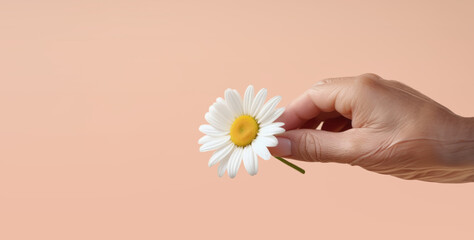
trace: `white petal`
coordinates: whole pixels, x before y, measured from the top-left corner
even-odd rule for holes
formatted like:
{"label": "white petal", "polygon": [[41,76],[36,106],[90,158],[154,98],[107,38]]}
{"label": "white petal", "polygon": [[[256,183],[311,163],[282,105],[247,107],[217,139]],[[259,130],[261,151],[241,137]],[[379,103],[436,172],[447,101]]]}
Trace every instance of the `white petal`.
{"label": "white petal", "polygon": [[225,92],[225,99],[233,115],[233,117],[235,117],[242,114],[242,102],[240,96],[236,91],[231,89],[227,89]]}
{"label": "white petal", "polygon": [[276,127],[280,127],[286,125],[282,122],[272,122],[274,123],[268,122],[270,123],[262,124],[259,126],[262,128],[269,126]]}
{"label": "white petal", "polygon": [[203,133],[207,135],[214,136],[224,136],[230,133],[227,131],[222,131],[210,125],[206,124],[203,125],[200,125],[199,130],[200,131]]}
{"label": "white petal", "polygon": [[254,117],[255,117],[260,110],[263,105],[267,95],[267,90],[264,88],[257,93],[257,94],[252,104],[251,112],[250,115]]}
{"label": "white petal", "polygon": [[225,100],[223,98],[219,97],[216,99],[217,104],[218,103],[225,103]]}
{"label": "white petal", "polygon": [[278,141],[276,137],[274,136],[258,136],[260,142],[267,147],[274,147],[278,145]]}
{"label": "white petal", "polygon": [[243,105],[243,114],[245,114],[247,115],[251,113],[251,109],[253,100],[254,93],[254,89],[252,85],[249,85],[245,92],[244,96]]}
{"label": "white petal", "polygon": [[277,118],[281,116],[285,109],[286,108],[280,108],[276,110],[271,114],[267,115],[266,117],[261,119],[261,125],[263,125],[271,123],[277,119]]}
{"label": "white petal", "polygon": [[231,155],[230,154],[225,157],[225,158],[220,161],[218,168],[218,176],[221,177],[223,176],[227,168],[229,160]]}
{"label": "white petal", "polygon": [[269,160],[271,156],[271,155],[267,148],[258,138],[254,140],[251,145],[255,153],[259,156],[265,160]]}
{"label": "white petal", "polygon": [[213,166],[214,165],[223,159],[228,155],[230,154],[233,149],[235,145],[231,143],[228,143],[228,145],[221,148],[215,152],[214,153],[210,159],[208,163],[209,167]]}
{"label": "white petal", "polygon": [[226,129],[230,129],[230,127],[233,121],[229,118],[226,117],[218,111],[216,109],[214,106],[211,106],[209,109],[209,115],[213,117],[213,118],[219,122],[218,124],[221,125]]}
{"label": "white petal", "polygon": [[285,133],[285,129],[284,129],[280,127],[276,127],[272,125],[268,125],[264,127],[263,126],[260,130],[259,128],[258,136],[270,136],[283,133],[284,131]]}
{"label": "white petal", "polygon": [[230,157],[228,165],[228,173],[230,178],[234,178],[236,175],[238,171],[241,164],[242,156],[243,152],[243,148],[239,147],[238,147],[236,148],[235,148],[231,156]]}
{"label": "white petal", "polygon": [[214,127],[222,131],[226,132],[230,130],[230,125],[226,124],[222,119],[220,119],[214,114],[210,112],[209,112],[205,114],[205,119]]}
{"label": "white petal", "polygon": [[232,113],[225,102],[223,101],[221,102],[217,102],[212,106],[214,110],[218,112],[219,114],[220,115],[233,123],[234,117]]}
{"label": "white petal", "polygon": [[251,146],[246,146],[244,149],[243,155],[243,159],[244,165],[248,173],[252,176],[258,173],[258,159],[256,154],[253,150]]}
{"label": "white petal", "polygon": [[205,135],[198,140],[198,144],[203,144],[210,141],[214,139],[214,138],[208,135]]}
{"label": "white petal", "polygon": [[265,104],[257,115],[256,117],[258,121],[258,123],[262,123],[262,121],[261,120],[266,118],[274,112],[274,109],[279,102],[280,102],[281,98],[280,96],[276,96],[272,98]]}
{"label": "white petal", "polygon": [[203,152],[209,151],[213,150],[218,149],[224,146],[230,142],[230,136],[226,135],[228,136],[217,137],[211,141],[205,143],[200,147],[200,151]]}

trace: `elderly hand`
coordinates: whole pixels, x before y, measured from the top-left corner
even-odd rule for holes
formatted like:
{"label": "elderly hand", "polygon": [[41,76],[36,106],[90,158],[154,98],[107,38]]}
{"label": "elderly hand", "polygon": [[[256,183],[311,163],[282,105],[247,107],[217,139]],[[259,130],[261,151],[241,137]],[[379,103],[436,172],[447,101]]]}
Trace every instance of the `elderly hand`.
{"label": "elderly hand", "polygon": [[[365,74],[360,76],[328,79],[318,82],[289,105],[278,121],[284,122],[287,132],[278,136],[279,144],[270,150],[273,155],[305,161],[330,162],[345,163],[362,167],[368,170],[405,179],[415,179],[434,182],[449,182],[453,183],[474,181],[474,118],[463,118],[417,91],[397,81],[385,80],[374,74]],[[315,129],[322,123],[321,130]]]}

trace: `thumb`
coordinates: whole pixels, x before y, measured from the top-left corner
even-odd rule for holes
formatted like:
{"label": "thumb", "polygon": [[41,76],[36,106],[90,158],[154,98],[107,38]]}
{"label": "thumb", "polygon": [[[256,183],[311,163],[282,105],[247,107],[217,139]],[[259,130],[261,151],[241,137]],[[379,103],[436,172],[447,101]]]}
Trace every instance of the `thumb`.
{"label": "thumb", "polygon": [[362,137],[362,133],[357,129],[352,129],[342,132],[333,132],[311,129],[298,129],[288,131],[277,136],[278,142],[278,146],[269,149],[273,156],[279,156],[298,160],[307,161],[330,162],[349,163],[364,155],[368,147]]}

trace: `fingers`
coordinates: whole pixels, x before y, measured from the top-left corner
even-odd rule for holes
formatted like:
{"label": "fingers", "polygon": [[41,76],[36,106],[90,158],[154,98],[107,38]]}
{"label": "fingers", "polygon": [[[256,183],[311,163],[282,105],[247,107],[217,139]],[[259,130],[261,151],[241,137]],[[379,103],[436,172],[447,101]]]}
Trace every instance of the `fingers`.
{"label": "fingers", "polygon": [[[373,97],[372,90],[383,85],[381,78],[374,74],[364,74],[356,77],[351,77],[327,79],[320,82],[307,91],[288,106],[283,114],[278,120],[285,123],[286,132],[278,136],[279,144],[269,150],[273,155],[305,161],[335,162],[348,163],[361,158],[374,149],[368,136],[363,128],[351,128],[352,116],[363,106],[365,112],[370,112],[373,106],[372,99],[368,99],[368,96]],[[302,127],[313,127],[322,121],[326,122],[322,126],[323,131],[312,129],[306,129]]]}
{"label": "fingers", "polygon": [[349,163],[370,151],[370,146],[369,141],[364,141],[364,134],[357,129],[353,129],[343,132],[331,132],[307,129],[298,129],[288,131],[278,136],[278,140],[279,142],[277,146],[269,149],[273,156],[279,156],[298,160],[307,161]]}
{"label": "fingers", "polygon": [[319,115],[321,111],[316,105],[310,97],[308,92],[305,93],[292,102],[289,106],[287,106],[284,113],[279,117],[278,122],[284,122],[285,124],[283,127],[287,130],[295,129],[300,127],[307,122],[312,119]]}
{"label": "fingers", "polygon": [[335,110],[335,102],[339,92],[343,91],[345,84],[341,84],[341,82],[346,82],[351,81],[352,78],[339,78],[337,79],[327,79],[318,83],[312,88],[308,90],[287,106],[285,111],[277,121],[283,122],[285,123],[284,127],[286,130],[290,130],[302,127],[306,123],[310,120],[315,118],[324,112],[331,112]]}
{"label": "fingers", "polygon": [[374,74],[365,74],[355,77],[348,77],[327,79],[319,82],[300,96],[289,105],[278,121],[285,123],[284,129],[289,130],[300,128],[311,119],[315,118],[324,112],[332,112],[334,111],[348,119],[352,119],[353,111],[359,100],[366,93],[362,90],[366,90],[373,86],[378,84],[378,80],[381,78]]}

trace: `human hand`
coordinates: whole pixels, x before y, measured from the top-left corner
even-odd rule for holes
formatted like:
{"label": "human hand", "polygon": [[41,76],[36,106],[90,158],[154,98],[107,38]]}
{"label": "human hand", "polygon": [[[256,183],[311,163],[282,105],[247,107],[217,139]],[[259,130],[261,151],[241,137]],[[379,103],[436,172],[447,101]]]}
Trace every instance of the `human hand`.
{"label": "human hand", "polygon": [[[474,181],[474,118],[463,118],[419,92],[397,81],[385,80],[374,74],[364,74],[357,77],[327,79],[319,82],[290,104],[278,121],[285,123],[286,132],[278,136],[279,145],[269,150],[273,155],[306,161],[346,163],[364,168],[368,170],[405,179],[415,179],[433,182],[448,182],[453,183]],[[323,122],[321,130],[315,129]]]}

